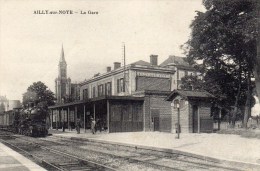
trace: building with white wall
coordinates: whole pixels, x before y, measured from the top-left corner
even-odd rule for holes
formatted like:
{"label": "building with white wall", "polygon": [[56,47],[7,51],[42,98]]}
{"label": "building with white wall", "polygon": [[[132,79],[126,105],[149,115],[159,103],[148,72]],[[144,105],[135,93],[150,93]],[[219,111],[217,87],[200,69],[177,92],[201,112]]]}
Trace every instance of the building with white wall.
{"label": "building with white wall", "polygon": [[[67,128],[73,128],[77,119],[79,119],[83,122],[84,128],[88,128],[90,125],[90,119],[93,118],[102,122],[103,127],[110,132],[149,131],[153,131],[172,132],[173,128],[172,122],[171,102],[164,100],[174,89],[178,88],[178,83],[181,78],[188,74],[197,74],[195,70],[182,58],[178,57],[178,60],[172,60],[173,57],[171,56],[161,64],[158,65],[158,55],[150,55],[150,62],[143,61],[141,60],[122,67],[119,62],[114,62],[114,68],[107,67],[107,72],[102,74],[96,74],[91,78],[79,83],[80,95],[80,100],[74,102],[54,105],[50,107],[52,114],[52,125],[57,128],[67,124]],[[61,122],[66,122],[66,124],[60,124]]]}

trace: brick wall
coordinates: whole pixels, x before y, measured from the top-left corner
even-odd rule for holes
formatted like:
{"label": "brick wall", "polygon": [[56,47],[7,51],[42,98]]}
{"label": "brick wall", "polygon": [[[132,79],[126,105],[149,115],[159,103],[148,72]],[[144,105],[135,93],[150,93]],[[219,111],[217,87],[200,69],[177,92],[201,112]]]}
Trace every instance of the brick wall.
{"label": "brick wall", "polygon": [[[180,109],[180,121],[181,133],[192,133],[193,131],[193,103],[188,102],[186,101],[184,106],[181,108]],[[211,108],[211,104],[206,102],[201,102],[196,104],[198,107],[198,111],[200,115],[200,132],[212,132],[213,130],[213,121],[211,117],[210,116]],[[173,107],[171,107],[172,109],[172,117],[171,121],[172,125],[172,129],[171,131],[172,133],[176,133],[176,123],[178,123],[177,109]]]}
{"label": "brick wall", "polygon": [[[190,120],[189,110],[190,106],[188,102],[187,104],[187,100],[185,104],[181,109],[180,107],[180,121],[181,133],[187,133],[189,132],[190,124],[189,120]],[[172,133],[176,133],[176,125],[178,122],[178,114],[177,109],[172,107],[172,124],[173,128],[172,129]]]}
{"label": "brick wall", "polygon": [[166,96],[160,95],[147,95],[145,96],[144,109],[144,131],[153,131],[153,126],[154,128],[153,122],[152,124],[151,110],[152,109],[159,111],[159,127],[160,131],[165,132],[171,132],[171,104],[169,101],[165,101]]}
{"label": "brick wall", "polygon": [[[211,103],[205,102],[200,102],[195,104],[198,106],[198,110],[200,117],[200,132],[212,132],[213,130],[213,120],[211,116],[210,118],[211,110]],[[192,102],[189,106],[189,132],[192,133],[193,131],[193,107]]]}

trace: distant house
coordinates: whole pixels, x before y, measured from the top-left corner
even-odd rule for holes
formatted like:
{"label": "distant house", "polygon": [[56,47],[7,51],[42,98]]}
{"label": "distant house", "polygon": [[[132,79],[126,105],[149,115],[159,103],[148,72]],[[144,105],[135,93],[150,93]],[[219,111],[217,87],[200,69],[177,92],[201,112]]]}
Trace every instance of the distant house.
{"label": "distant house", "polygon": [[213,119],[211,115],[211,111],[212,103],[211,103],[215,98],[213,95],[205,91],[195,91],[179,90],[175,90],[171,92],[171,93],[166,99],[166,100],[171,102],[172,104],[172,117],[173,133],[176,129],[176,125],[178,122],[178,113],[177,106],[179,106],[180,114],[180,124],[181,132],[184,133],[190,133],[209,132],[213,132]]}
{"label": "distant house", "polygon": [[9,100],[4,96],[0,96],[0,126],[2,126],[6,124],[7,123],[11,122],[11,119],[8,118],[13,116],[9,114],[16,108],[21,108],[21,104],[19,100]]}
{"label": "distant house", "polygon": [[194,67],[189,64],[186,60],[186,58],[182,57],[175,56],[171,55],[165,61],[160,64],[161,67],[170,68],[176,71],[176,73],[173,80],[173,89],[180,89],[180,87],[182,84],[181,79],[186,76],[189,75],[198,76],[199,79],[203,79],[202,78],[201,74],[197,71],[196,71]]}

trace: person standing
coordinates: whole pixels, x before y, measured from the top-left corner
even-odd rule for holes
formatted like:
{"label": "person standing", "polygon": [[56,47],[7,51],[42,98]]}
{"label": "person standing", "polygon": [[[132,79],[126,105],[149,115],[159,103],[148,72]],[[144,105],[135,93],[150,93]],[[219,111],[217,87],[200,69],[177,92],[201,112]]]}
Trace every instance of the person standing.
{"label": "person standing", "polygon": [[91,130],[92,134],[95,134],[96,130],[95,129],[96,125],[96,121],[92,118],[91,119]]}
{"label": "person standing", "polygon": [[77,119],[76,126],[77,134],[80,134],[80,119]]}

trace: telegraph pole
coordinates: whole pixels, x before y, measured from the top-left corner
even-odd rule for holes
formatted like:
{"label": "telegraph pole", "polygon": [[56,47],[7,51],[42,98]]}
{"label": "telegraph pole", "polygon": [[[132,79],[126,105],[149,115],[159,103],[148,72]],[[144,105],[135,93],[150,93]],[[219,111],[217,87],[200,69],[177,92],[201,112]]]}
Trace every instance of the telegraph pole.
{"label": "telegraph pole", "polygon": [[125,68],[126,63],[125,50],[125,44],[123,41],[123,60],[124,70],[124,74],[123,72],[124,76],[124,94],[126,91],[126,75],[125,71],[126,67]]}

